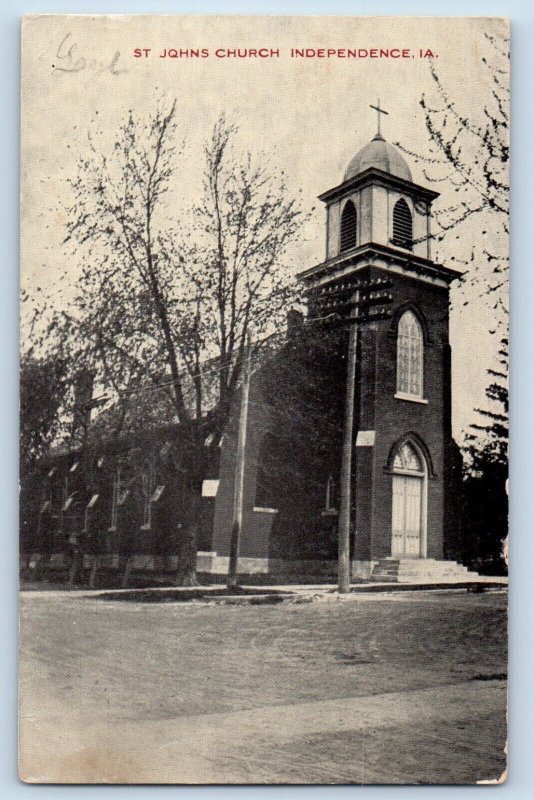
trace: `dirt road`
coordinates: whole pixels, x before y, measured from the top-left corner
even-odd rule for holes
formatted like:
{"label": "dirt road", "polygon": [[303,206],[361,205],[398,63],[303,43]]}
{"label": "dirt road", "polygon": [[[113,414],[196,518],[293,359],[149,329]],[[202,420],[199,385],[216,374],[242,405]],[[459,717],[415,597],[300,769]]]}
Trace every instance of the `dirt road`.
{"label": "dirt road", "polygon": [[505,595],[425,594],[381,595],[344,603],[242,607],[104,602],[71,593],[31,593],[23,593],[21,605],[21,773],[26,780],[51,782],[276,783],[466,783],[499,778],[505,767]]}

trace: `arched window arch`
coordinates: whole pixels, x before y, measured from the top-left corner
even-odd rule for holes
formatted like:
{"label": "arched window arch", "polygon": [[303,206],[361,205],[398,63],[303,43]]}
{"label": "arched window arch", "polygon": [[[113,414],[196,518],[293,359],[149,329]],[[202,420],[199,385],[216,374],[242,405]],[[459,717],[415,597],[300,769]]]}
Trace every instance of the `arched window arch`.
{"label": "arched window arch", "polygon": [[340,252],[350,249],[356,245],[357,235],[357,215],[354,203],[350,200],[348,200],[343,209],[341,217],[340,234]]}
{"label": "arched window arch", "polygon": [[423,456],[411,440],[405,440],[397,447],[393,461],[393,471],[397,473],[403,473],[424,475],[425,471],[425,462]]}
{"label": "arched window arch", "polygon": [[401,317],[398,324],[397,341],[397,393],[408,397],[419,398],[423,397],[424,346],[422,326],[413,311],[408,310]]}
{"label": "arched window arch", "polygon": [[402,198],[395,203],[393,211],[393,243],[398,246],[411,250],[413,243],[413,233],[412,216],[409,208],[404,198]]}

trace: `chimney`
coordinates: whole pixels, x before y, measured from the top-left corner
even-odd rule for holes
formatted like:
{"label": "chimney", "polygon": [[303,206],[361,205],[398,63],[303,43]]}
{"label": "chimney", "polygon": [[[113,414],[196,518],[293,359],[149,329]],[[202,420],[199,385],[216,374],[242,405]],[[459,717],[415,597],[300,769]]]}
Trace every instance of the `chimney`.
{"label": "chimney", "polygon": [[75,377],[74,390],[73,432],[73,438],[84,438],[90,425],[93,396],[93,389],[95,374],[92,370],[86,369],[81,369]]}
{"label": "chimney", "polygon": [[296,309],[290,309],[287,313],[287,338],[290,340],[294,338],[300,334],[304,320],[304,316],[302,312]]}

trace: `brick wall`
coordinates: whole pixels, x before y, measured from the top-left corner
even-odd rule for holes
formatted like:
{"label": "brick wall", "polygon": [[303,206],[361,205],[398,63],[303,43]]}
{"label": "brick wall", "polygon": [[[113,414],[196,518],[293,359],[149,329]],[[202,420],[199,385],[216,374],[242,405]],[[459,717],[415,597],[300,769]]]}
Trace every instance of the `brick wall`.
{"label": "brick wall", "polygon": [[[394,301],[392,305],[393,318],[362,329],[360,348],[360,394],[358,399],[359,425],[361,429],[374,429],[376,433],[374,448],[358,448],[356,481],[358,506],[356,558],[378,558],[391,555],[392,476],[387,467],[392,448],[405,435],[411,434],[428,458],[427,557],[443,558],[443,538],[445,447],[450,435],[450,365],[448,339],[448,293],[446,289],[405,276],[392,275]],[[396,398],[397,320],[406,308],[412,308],[419,316],[424,332],[424,385],[423,394],[426,404]],[[370,275],[375,278],[380,272],[370,269]]]}

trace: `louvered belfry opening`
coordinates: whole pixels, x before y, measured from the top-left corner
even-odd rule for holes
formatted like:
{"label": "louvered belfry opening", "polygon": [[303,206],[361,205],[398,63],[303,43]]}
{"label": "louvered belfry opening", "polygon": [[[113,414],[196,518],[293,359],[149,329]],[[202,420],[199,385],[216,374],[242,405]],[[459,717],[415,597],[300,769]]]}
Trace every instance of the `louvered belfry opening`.
{"label": "louvered belfry opening", "polygon": [[413,243],[413,238],[412,217],[408,205],[402,197],[395,205],[393,211],[393,244],[411,250]]}
{"label": "louvered belfry opening", "polygon": [[357,219],[356,210],[353,202],[349,200],[344,206],[341,218],[340,239],[340,251],[345,251],[352,248],[356,245],[356,239]]}

